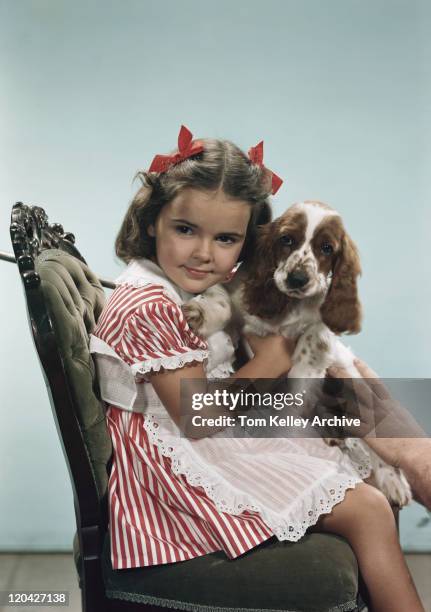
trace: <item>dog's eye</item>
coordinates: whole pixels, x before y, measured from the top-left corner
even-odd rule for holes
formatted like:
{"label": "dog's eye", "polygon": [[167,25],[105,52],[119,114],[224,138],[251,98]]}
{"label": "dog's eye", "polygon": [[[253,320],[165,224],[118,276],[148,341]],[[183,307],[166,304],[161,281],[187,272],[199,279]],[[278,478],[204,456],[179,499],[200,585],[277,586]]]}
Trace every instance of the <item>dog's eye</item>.
{"label": "dog's eye", "polygon": [[294,245],[295,243],[295,241],[293,237],[289,235],[285,234],[287,235],[283,235],[280,239],[281,243],[285,246],[289,246],[290,247]]}
{"label": "dog's eye", "polygon": [[325,255],[329,255],[333,253],[334,251],[334,250],[331,244],[327,243],[323,243],[321,246],[321,250]]}

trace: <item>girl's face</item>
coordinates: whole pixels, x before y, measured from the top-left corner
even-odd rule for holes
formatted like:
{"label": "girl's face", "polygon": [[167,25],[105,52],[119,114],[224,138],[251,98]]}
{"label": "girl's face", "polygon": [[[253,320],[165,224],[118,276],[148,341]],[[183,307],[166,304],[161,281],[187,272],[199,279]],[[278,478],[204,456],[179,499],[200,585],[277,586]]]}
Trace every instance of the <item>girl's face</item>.
{"label": "girl's face", "polygon": [[216,192],[204,191],[191,188],[183,188],[174,199],[163,207],[154,225],[149,226],[148,234],[156,238],[156,252],[157,262],[168,278],[185,291],[192,293],[200,293],[218,282],[224,281],[236,263],[245,240],[247,228],[251,213],[251,205],[246,201],[230,198],[220,190]]}

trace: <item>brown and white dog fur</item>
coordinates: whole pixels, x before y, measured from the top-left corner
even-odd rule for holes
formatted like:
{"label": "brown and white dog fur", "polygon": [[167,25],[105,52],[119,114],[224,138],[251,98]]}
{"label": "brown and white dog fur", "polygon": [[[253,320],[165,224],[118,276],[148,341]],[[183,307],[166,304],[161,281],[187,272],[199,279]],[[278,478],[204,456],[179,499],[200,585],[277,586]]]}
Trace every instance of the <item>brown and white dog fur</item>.
{"label": "brown and white dog fur", "polygon": [[[289,379],[304,379],[323,378],[329,366],[345,367],[351,378],[361,377],[354,365],[354,355],[337,336],[343,333],[359,333],[361,323],[361,307],[358,296],[357,279],[361,272],[358,250],[346,231],[339,213],[327,205],[317,201],[306,201],[293,205],[280,217],[260,228],[255,251],[247,266],[241,268],[229,285],[217,285],[189,301],[184,307],[185,316],[196,332],[206,337],[234,322],[245,334],[265,335],[275,333],[298,339],[293,356]],[[387,464],[361,440],[348,439],[339,443],[350,453],[357,444],[365,446],[371,457],[375,484],[394,503],[405,506],[411,499],[411,491],[402,471]]]}

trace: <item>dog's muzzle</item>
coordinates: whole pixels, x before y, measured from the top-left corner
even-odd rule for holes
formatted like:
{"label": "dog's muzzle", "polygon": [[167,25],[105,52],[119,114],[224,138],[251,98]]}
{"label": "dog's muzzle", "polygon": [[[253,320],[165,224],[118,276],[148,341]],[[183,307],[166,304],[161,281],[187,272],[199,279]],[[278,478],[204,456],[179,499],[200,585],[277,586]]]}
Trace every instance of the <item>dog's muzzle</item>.
{"label": "dog's muzzle", "polygon": [[291,290],[296,290],[305,288],[308,283],[310,279],[309,275],[303,270],[294,270],[288,274],[286,284],[287,288]]}

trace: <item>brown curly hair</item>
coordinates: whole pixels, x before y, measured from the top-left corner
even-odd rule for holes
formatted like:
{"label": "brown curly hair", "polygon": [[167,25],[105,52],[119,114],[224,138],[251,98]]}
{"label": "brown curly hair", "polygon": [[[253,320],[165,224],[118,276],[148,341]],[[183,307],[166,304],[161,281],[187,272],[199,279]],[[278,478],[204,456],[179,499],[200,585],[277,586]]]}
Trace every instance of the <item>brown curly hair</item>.
{"label": "brown curly hair", "polygon": [[242,150],[230,141],[206,138],[198,140],[204,145],[204,151],[173,166],[163,173],[141,171],[134,177],[140,179],[142,185],[134,197],[126,213],[115,242],[115,252],[120,259],[127,263],[132,259],[141,257],[152,258],[156,253],[155,238],[149,236],[147,229],[150,225],[154,225],[162,207],[168,203],[185,187],[211,191],[222,190],[226,196],[249,202],[252,208],[252,212],[248,226],[246,239],[239,257],[240,261],[246,260],[254,248],[257,226],[267,224],[271,219],[271,210],[268,198],[271,191],[271,173],[263,167],[252,163]]}

